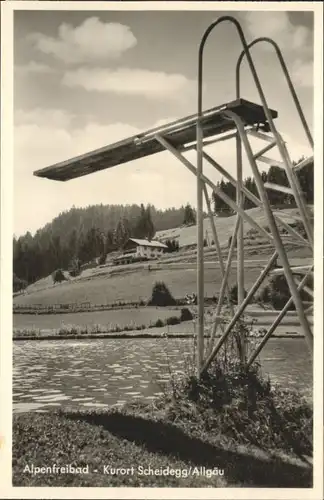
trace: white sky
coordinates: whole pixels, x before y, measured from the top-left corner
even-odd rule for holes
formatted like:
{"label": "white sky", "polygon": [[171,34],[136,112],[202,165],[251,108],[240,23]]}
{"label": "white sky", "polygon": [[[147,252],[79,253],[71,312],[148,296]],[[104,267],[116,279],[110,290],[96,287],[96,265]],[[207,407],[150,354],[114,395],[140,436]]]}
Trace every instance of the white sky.
{"label": "white sky", "polygon": [[[192,174],[167,152],[64,183],[33,177],[33,171],[127,137],[149,128],[196,112],[196,83],[198,46],[204,31],[212,20],[225,12],[138,12],[16,11],[14,30],[15,85],[14,182],[14,230],[16,235],[34,231],[71,206],[85,206],[98,203],[109,204],[152,203],[161,209],[188,203],[196,204],[196,183]],[[282,50],[310,127],[313,123],[313,13],[299,12],[269,12],[234,12],[242,24],[248,42],[260,35],[274,37]],[[225,23],[211,36],[206,47],[204,108],[210,107],[235,99],[234,69],[241,48],[234,27]],[[277,126],[287,140],[293,160],[310,151],[274,54],[264,45],[258,45],[253,54],[270,106],[279,112]],[[216,160],[233,173],[235,168],[235,145],[228,142],[209,148]],[[242,97],[255,102],[260,102],[245,63],[242,69]],[[220,178],[210,167],[204,171],[216,181]],[[250,173],[245,164],[245,175]],[[187,157],[196,160],[192,154]]]}

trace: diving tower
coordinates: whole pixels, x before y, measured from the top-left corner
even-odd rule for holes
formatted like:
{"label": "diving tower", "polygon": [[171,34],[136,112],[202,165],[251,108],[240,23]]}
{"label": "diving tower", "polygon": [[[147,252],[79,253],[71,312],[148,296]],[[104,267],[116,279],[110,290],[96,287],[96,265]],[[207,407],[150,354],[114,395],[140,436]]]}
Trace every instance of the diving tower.
{"label": "diving tower", "polygon": [[[259,43],[271,45],[274,50],[309,144],[313,149],[313,139],[282,54],[278,46],[272,39],[263,37],[247,43],[240,23],[233,16],[223,16],[211,24],[204,33],[198,50],[198,99],[197,114],[184,118],[79,156],[36,171],[35,176],[63,182],[104,170],[164,151],[168,151],[195,175],[197,187],[197,297],[198,301],[197,354],[197,371],[200,376],[217,355],[235,327],[240,324],[245,311],[254,295],[273,270],[274,263],[279,259],[282,267],[275,272],[285,275],[291,296],[272,324],[256,349],[248,356],[244,350],[240,353],[242,364],[251,365],[284,317],[290,306],[294,304],[307,345],[313,353],[313,334],[310,322],[301,297],[301,290],[307,291],[307,280],[313,273],[313,265],[294,267],[290,265],[279,228],[285,228],[291,243],[307,247],[313,253],[313,231],[311,214],[304,198],[297,176],[297,171],[313,162],[313,155],[296,165],[292,163],[287,147],[275,125],[279,113],[269,107],[251,53],[251,48]],[[204,111],[202,107],[203,79],[203,55],[206,42],[211,32],[222,22],[229,22],[235,27],[242,45],[242,50],[236,65],[235,99],[231,101]],[[211,331],[207,337],[204,316],[204,264],[203,201],[204,197],[206,203],[222,279]],[[274,253],[245,297],[243,222],[248,223],[273,245]],[[211,188],[237,215],[235,226],[226,262],[222,255],[215,222],[211,208],[207,187]],[[291,194],[294,198],[304,229],[303,234],[286,223],[270,205],[267,193],[269,189]],[[205,146],[227,140],[234,140],[236,151],[236,178],[232,175],[204,150]],[[237,249],[238,306],[230,306],[230,316],[227,322],[222,322],[221,315],[229,289],[229,278],[235,246]],[[243,58],[246,58],[260,101],[260,105],[241,98],[240,71]],[[274,184],[263,183],[259,168],[260,163],[279,165],[285,170],[289,185],[285,187]],[[203,173],[203,161],[212,166],[236,188],[236,201],[230,198]],[[258,191],[258,196],[251,192],[244,186],[242,176],[242,157],[243,149],[248,159]],[[268,230],[261,226],[244,208],[245,196],[263,210],[267,220]],[[253,136],[264,142],[264,146],[257,152],[253,151],[250,140]],[[196,165],[189,161],[182,153],[195,149],[197,156]],[[278,150],[280,162],[273,160],[266,155],[272,150]]]}

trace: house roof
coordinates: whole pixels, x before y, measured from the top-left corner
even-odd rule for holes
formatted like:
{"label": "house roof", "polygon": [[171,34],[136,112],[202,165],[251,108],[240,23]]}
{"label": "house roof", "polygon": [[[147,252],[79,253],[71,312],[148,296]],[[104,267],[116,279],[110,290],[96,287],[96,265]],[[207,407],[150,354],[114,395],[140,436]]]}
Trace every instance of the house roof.
{"label": "house roof", "polygon": [[155,241],[153,240],[149,241],[145,239],[138,239],[130,238],[129,241],[135,242],[137,245],[154,247],[157,248],[167,248],[167,246],[159,241]]}

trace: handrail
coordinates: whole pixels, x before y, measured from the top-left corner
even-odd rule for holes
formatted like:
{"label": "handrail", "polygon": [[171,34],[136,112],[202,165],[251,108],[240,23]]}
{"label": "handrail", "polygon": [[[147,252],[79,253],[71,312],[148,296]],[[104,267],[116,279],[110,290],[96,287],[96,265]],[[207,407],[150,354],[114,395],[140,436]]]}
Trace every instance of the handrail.
{"label": "handrail", "polygon": [[[275,41],[268,37],[259,37],[247,45],[249,49],[258,43],[263,42],[268,43],[273,46],[274,49],[279,61],[295,104],[298,113],[304,129],[306,135],[310,145],[313,150],[314,144],[312,135],[309,128],[303,111],[296,92],[289,73],[288,69],[281,51],[278,45]],[[240,74],[241,66],[245,53],[244,49],[240,55],[237,61],[236,70],[236,94],[237,98],[240,98]]]}
{"label": "handrail", "polygon": [[238,32],[256,87],[258,91],[269,127],[275,139],[282,158],[286,166],[286,173],[296,201],[296,203],[302,217],[308,239],[313,247],[313,235],[310,218],[305,206],[299,182],[293,170],[293,165],[285,145],[280,135],[276,129],[271,112],[269,108],[256,70],[241,25],[236,19],[231,16],[222,16],[208,27],[204,34],[199,48],[198,69],[198,109],[197,132],[197,160],[198,176],[202,169],[202,132],[199,122],[201,118],[202,108],[203,51],[207,39],[211,31],[220,23],[226,21],[232,22],[235,26]]}

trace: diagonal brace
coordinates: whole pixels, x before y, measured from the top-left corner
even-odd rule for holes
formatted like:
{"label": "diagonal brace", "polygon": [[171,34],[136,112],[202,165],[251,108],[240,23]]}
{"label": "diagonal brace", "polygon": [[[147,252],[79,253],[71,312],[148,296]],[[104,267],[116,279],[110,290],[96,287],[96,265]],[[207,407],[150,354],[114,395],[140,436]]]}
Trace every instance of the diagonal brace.
{"label": "diagonal brace", "polygon": [[[267,239],[272,242],[273,241],[273,237],[251,217],[230,198],[207,177],[202,174],[200,179],[203,181],[213,189],[217,195],[235,211],[237,212],[253,227]],[[163,137],[159,135],[155,135],[156,140],[175,156],[180,161],[193,173],[197,176],[197,170],[187,158],[186,158]]]}

